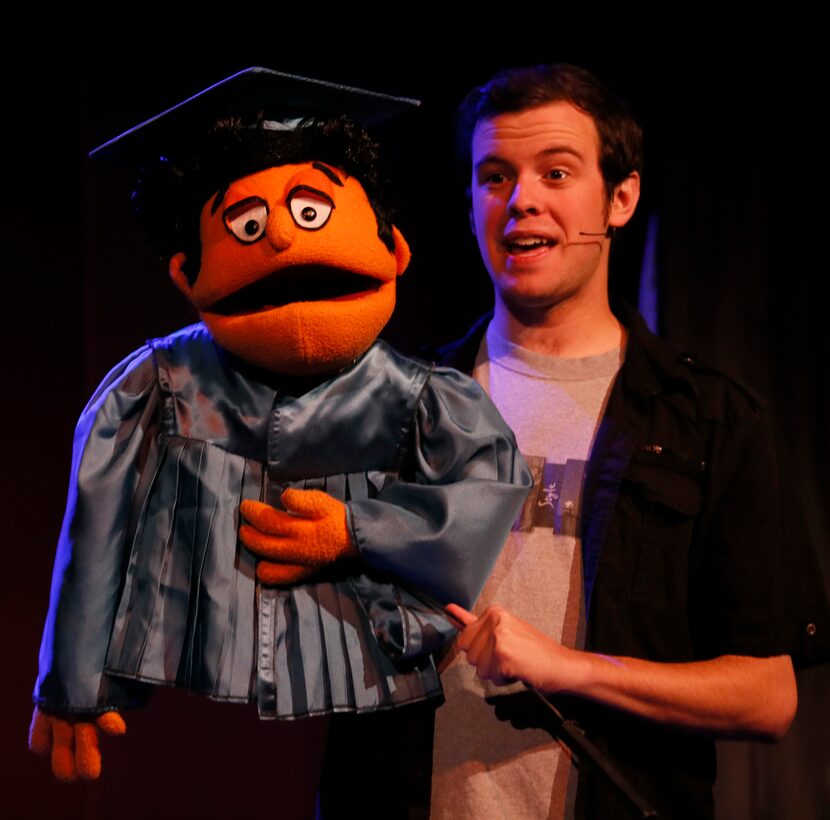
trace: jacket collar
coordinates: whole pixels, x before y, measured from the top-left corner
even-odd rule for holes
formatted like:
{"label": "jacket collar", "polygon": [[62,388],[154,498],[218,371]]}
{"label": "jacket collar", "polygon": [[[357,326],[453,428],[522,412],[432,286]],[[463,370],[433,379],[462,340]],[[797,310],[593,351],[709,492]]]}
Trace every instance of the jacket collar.
{"label": "jacket collar", "polygon": [[628,340],[625,357],[625,365],[621,374],[625,388],[633,394],[646,398],[678,388],[692,398],[697,397],[697,388],[691,371],[695,362],[690,356],[680,353],[654,335],[647,327],[639,313],[626,304],[615,304],[612,310],[628,331]]}
{"label": "jacket collar", "polygon": [[465,336],[452,342],[445,346],[438,348],[435,358],[438,364],[454,368],[469,375],[473,372],[477,355],[483,338],[495,311],[490,310],[478,319],[470,329]]}

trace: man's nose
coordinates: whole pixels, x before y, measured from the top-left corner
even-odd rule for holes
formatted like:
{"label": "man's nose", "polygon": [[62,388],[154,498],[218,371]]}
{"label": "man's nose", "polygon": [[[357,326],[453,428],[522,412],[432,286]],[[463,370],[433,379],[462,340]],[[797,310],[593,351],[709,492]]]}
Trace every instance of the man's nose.
{"label": "man's nose", "polygon": [[293,243],[296,233],[296,225],[290,215],[287,207],[283,205],[277,205],[269,216],[266,228],[266,234],[269,242],[275,250],[280,251],[287,249]]}
{"label": "man's nose", "polygon": [[511,216],[516,217],[537,214],[541,211],[541,202],[538,181],[524,177],[520,177],[516,181],[512,190],[508,205]]}

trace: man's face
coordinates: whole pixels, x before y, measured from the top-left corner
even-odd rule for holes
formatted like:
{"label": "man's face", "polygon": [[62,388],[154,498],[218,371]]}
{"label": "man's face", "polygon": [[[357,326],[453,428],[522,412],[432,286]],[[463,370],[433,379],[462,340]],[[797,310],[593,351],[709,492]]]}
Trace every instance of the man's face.
{"label": "man's face", "polygon": [[588,305],[607,298],[608,241],[604,236],[609,225],[624,225],[634,207],[622,208],[615,195],[609,202],[599,164],[599,137],[592,118],[567,102],[557,102],[519,112],[501,114],[477,123],[472,142],[472,222],[482,256],[499,298],[514,311],[546,309],[569,299]]}

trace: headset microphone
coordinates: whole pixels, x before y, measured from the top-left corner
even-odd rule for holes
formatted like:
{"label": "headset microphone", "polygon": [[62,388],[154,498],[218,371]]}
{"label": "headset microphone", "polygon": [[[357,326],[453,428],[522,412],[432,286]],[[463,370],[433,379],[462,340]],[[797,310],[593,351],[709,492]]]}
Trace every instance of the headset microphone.
{"label": "headset microphone", "polygon": [[588,232],[580,231],[578,235],[587,236],[597,236],[606,238],[610,238],[614,236],[614,232],[615,230],[613,226],[608,226],[605,232]]}

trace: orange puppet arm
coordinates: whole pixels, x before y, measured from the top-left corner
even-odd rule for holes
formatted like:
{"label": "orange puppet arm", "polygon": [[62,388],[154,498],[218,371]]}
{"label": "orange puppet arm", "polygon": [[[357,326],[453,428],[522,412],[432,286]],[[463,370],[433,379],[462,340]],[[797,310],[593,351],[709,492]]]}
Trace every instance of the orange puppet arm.
{"label": "orange puppet arm", "polygon": [[90,780],[99,778],[101,770],[101,757],[98,734],[99,730],[109,735],[123,735],[126,731],[126,723],[117,711],[109,711],[95,717],[60,716],[48,714],[35,707],[29,734],[29,747],[33,752],[43,755],[50,754],[53,774],[60,781],[74,781],[79,777]]}
{"label": "orange puppet arm", "polygon": [[339,558],[356,557],[359,553],[352,540],[348,529],[345,504],[322,491],[314,490],[286,489],[281,496],[284,512],[258,501],[246,500],[240,504],[241,515],[248,522],[239,528],[239,538],[247,548],[265,560],[257,566],[257,576],[263,582],[273,584],[293,584]]}

